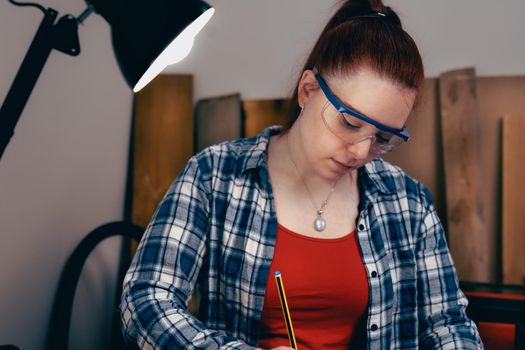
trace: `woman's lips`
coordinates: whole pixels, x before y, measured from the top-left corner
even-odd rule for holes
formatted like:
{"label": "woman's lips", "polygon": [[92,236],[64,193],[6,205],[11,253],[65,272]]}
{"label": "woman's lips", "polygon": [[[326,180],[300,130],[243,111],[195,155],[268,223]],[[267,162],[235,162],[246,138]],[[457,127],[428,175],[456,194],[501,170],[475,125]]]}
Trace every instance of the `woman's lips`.
{"label": "woman's lips", "polygon": [[343,163],[336,160],[332,158],[331,159],[335,165],[336,165],[339,170],[343,171],[347,171],[352,169],[352,166],[348,166]]}

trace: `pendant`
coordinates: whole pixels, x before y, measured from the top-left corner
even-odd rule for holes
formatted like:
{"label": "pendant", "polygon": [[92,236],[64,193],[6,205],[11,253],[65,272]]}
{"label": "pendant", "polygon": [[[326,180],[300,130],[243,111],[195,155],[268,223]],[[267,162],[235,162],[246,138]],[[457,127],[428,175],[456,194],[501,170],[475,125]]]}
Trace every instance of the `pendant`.
{"label": "pendant", "polygon": [[320,215],[318,215],[314,222],[314,227],[316,231],[321,232],[325,230],[326,226],[326,222],[324,218]]}

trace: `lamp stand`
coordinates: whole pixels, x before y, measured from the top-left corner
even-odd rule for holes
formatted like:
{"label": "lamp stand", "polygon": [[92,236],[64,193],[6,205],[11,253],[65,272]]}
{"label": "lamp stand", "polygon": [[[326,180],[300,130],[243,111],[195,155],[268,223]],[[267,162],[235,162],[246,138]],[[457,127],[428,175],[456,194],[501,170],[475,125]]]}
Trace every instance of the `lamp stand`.
{"label": "lamp stand", "polygon": [[58,13],[56,10],[49,8],[43,10],[44,17],[34,37],[30,47],[13,82],[0,110],[0,158],[14,133],[14,129],[41,72],[52,50],[55,49],[72,56],[76,56],[80,54],[80,49],[78,37],[78,25],[79,21],[73,15],[66,15],[60,18],[56,24],[55,23]]}

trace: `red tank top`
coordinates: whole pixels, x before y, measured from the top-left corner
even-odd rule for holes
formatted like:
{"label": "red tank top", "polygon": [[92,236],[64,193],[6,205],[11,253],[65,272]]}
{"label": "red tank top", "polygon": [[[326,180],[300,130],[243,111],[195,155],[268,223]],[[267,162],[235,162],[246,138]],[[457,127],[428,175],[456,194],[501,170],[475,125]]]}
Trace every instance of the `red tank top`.
{"label": "red tank top", "polygon": [[365,323],[365,315],[368,303],[368,282],[358,246],[355,231],[341,238],[331,239],[312,238],[290,231],[279,224],[273,259],[268,277],[260,328],[259,347],[269,349],[279,346],[290,346],[274,276],[275,271],[281,272],[297,344],[300,350],[317,349],[346,350],[350,348],[364,348]]}

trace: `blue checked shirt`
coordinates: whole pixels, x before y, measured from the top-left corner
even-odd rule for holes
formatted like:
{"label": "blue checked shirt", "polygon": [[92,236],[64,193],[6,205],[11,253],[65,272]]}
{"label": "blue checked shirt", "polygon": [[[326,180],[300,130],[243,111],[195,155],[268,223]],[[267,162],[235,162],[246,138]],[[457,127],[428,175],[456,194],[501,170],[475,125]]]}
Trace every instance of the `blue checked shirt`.
{"label": "blue checked shirt", "polygon": [[[210,147],[193,157],[171,186],[150,222],[126,276],[120,309],[122,325],[127,341],[144,349],[257,349],[259,322],[262,311],[267,278],[273,254],[277,228],[277,220],[266,161],[269,138],[281,130],[272,126],[253,138],[237,140]],[[367,349],[483,349],[475,324],[465,314],[467,301],[460,290],[443,231],[428,191],[396,167],[378,158],[359,169],[360,202],[357,235],[369,282],[369,302],[367,316]],[[198,318],[191,315],[186,306],[197,284],[201,295],[200,314]]]}

